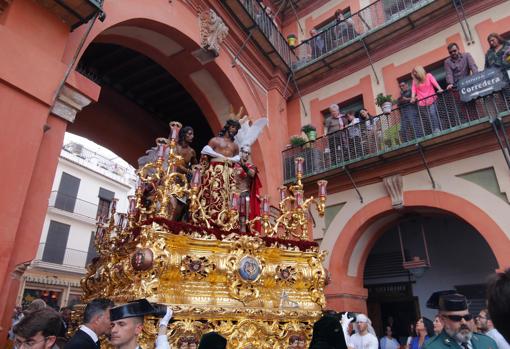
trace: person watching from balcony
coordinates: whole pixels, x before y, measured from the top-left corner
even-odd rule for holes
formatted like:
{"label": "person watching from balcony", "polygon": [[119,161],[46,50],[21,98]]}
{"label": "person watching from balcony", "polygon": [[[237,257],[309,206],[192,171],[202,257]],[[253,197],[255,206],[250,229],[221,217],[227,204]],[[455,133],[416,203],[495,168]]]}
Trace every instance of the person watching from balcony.
{"label": "person watching from balcony", "polygon": [[[456,43],[450,43],[447,48],[450,56],[444,61],[444,67],[446,74],[447,90],[454,90],[459,80],[478,72],[478,68],[472,57],[469,53],[461,53]],[[462,103],[458,92],[454,91],[453,96],[454,102],[462,112],[458,114],[462,124],[470,119],[469,115],[476,115],[476,106],[474,102]],[[456,123],[456,120],[451,120],[452,125]]]}
{"label": "person watching from balcony", "polygon": [[447,89],[449,90],[455,87],[459,80],[470,75],[478,72],[478,68],[473,58],[469,52],[461,53],[457,44],[455,43],[450,43],[447,47],[449,56],[444,63],[444,67],[446,75]]}
{"label": "person watching from balcony", "polygon": [[340,45],[352,39],[358,35],[354,28],[354,24],[352,18],[350,17],[346,19],[342,11],[339,9],[335,11],[335,30],[337,45]]}
{"label": "person watching from balcony", "polygon": [[489,34],[487,39],[490,47],[487,52],[485,56],[485,68],[497,68],[503,70],[510,69],[510,44],[507,40],[506,42],[503,37],[496,33]]}
{"label": "person watching from balcony", "polygon": [[380,118],[379,116],[373,116],[369,113],[367,109],[363,108],[359,112],[359,118],[362,125],[361,131],[362,135],[361,136],[363,141],[366,140],[368,144],[368,152],[372,153],[377,152],[382,141],[382,134]]}
{"label": "person watching from balcony", "polygon": [[417,102],[419,107],[425,108],[426,112],[425,117],[430,122],[431,126],[432,132],[436,133],[440,131],[440,126],[436,102],[437,100],[436,89],[438,93],[444,92],[433,75],[429,73],[426,73],[425,69],[421,66],[417,66],[413,68],[411,75],[413,80],[412,85],[412,90],[411,103]]}
{"label": "person watching from balcony", "polygon": [[400,96],[397,100],[398,105],[400,109],[401,119],[400,135],[402,142],[406,142],[423,136],[423,132],[422,127],[418,118],[418,112],[415,104],[410,103],[412,98],[412,92],[409,86],[406,82],[403,81],[399,83],[400,92]]}
{"label": "person watching from balcony", "polygon": [[311,59],[315,59],[325,53],[325,43],[324,38],[322,33],[318,33],[318,31],[314,28],[310,30],[310,38],[308,41],[311,51]]}
{"label": "person watching from balcony", "polygon": [[345,123],[343,117],[343,116],[340,112],[339,107],[337,104],[333,104],[329,107],[329,111],[330,115],[326,118],[325,123],[326,134],[328,134],[341,130],[345,127]]}
{"label": "person watching from balcony", "polygon": [[360,155],[361,147],[361,137],[360,122],[359,118],[355,117],[355,111],[348,111],[346,114],[347,122],[347,126],[346,124],[347,131],[349,138],[349,151],[351,159]]}
{"label": "person watching from balcony", "polygon": [[332,104],[329,108],[330,115],[326,118],[325,123],[325,130],[328,135],[328,141],[330,157],[332,164],[334,164],[341,159],[337,159],[337,153],[342,152],[342,136],[340,131],[344,129],[345,125],[345,121],[343,117],[337,104]]}

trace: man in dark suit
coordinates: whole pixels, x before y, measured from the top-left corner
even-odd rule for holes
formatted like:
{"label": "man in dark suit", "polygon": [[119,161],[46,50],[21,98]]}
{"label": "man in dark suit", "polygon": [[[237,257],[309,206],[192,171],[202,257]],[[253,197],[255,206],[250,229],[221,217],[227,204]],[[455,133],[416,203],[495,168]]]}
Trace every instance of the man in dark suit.
{"label": "man in dark suit", "polygon": [[110,313],[110,309],[115,305],[110,299],[96,299],[92,301],[85,307],[83,319],[83,324],[65,346],[64,349],[95,349],[100,348],[99,337],[106,334],[109,334],[111,328]]}

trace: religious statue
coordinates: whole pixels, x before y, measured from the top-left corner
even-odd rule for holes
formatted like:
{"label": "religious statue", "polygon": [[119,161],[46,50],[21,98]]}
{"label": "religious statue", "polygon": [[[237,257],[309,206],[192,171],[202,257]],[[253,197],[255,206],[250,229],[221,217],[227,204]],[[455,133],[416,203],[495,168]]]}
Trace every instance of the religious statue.
{"label": "religious statue", "polygon": [[[189,126],[185,126],[179,130],[178,139],[176,149],[176,153],[183,158],[183,162],[177,167],[177,172],[185,174],[189,182],[191,181],[192,171],[192,166],[198,164],[198,162],[195,150],[190,146],[194,138],[194,132],[193,128]],[[187,205],[187,196],[182,198],[176,198],[174,203],[175,207],[172,217],[170,217],[172,220],[179,221],[183,219],[183,213]]]}
{"label": "religious statue", "polygon": [[[258,169],[251,161],[250,157],[251,153],[251,145],[255,142],[263,128],[267,125],[267,118],[263,118],[256,120],[251,126],[247,115],[240,120],[241,127],[236,137],[236,143],[240,145],[240,161],[235,164],[235,171],[237,187],[240,192],[240,225],[241,231],[246,231],[247,220],[251,220],[260,215],[260,206],[261,202],[259,192],[260,192],[261,184],[258,174]],[[258,221],[255,226],[255,229],[260,230]]]}
{"label": "religious statue", "polygon": [[[192,216],[192,220],[196,223],[201,223],[205,218],[210,225],[222,228],[230,220],[228,216],[231,204],[232,194],[236,189],[236,185],[234,177],[233,163],[239,162],[239,146],[234,142],[235,136],[240,128],[240,124],[237,120],[229,119],[217,136],[212,138],[206,146],[201,151],[202,156],[201,160],[202,170],[202,186],[199,194],[201,205],[205,211],[205,216]],[[236,228],[235,224],[232,228]]]}
{"label": "religious statue", "polygon": [[[183,159],[174,170],[179,173],[185,174],[189,183],[191,177],[191,167],[198,163],[195,150],[191,146],[194,136],[194,130],[189,126],[183,127],[179,122],[170,122],[171,129],[178,130],[178,137],[175,151],[175,155],[179,156]],[[170,202],[168,215],[169,219],[178,221],[182,219],[187,197],[173,197],[168,198]],[[142,205],[146,208],[151,206],[155,198],[156,192],[155,188],[159,184],[157,178],[152,181],[143,183],[143,196]],[[149,163],[156,163],[158,156],[158,147],[156,146],[146,151],[145,155],[138,159],[139,170]],[[170,154],[170,148],[165,146],[163,154],[163,161],[162,165],[164,170],[168,172],[168,161]],[[165,144],[169,141],[165,138],[158,138],[156,141],[157,144]],[[150,175],[155,174],[155,168],[151,168],[146,171]],[[180,178],[176,177],[177,182],[182,182]],[[173,136],[170,134],[169,139]]]}

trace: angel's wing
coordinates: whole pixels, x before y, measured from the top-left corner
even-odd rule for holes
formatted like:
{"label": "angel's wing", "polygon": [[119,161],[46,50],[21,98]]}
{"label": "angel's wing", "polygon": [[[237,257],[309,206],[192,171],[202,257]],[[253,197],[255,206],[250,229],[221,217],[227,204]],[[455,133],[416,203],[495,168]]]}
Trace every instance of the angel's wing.
{"label": "angel's wing", "polygon": [[238,132],[235,138],[235,142],[240,146],[242,146],[247,144],[251,146],[255,142],[265,126],[269,123],[267,117],[258,119],[251,125],[247,122],[242,123],[241,127]]}

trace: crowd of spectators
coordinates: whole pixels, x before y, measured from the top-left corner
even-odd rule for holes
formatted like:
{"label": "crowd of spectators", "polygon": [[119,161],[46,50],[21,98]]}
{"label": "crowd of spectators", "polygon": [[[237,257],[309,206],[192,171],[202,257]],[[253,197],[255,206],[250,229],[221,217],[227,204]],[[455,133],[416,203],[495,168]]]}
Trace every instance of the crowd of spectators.
{"label": "crowd of spectators", "polygon": [[[357,111],[349,110],[342,113],[338,104],[332,104],[329,108],[329,113],[324,123],[325,139],[319,147],[323,148],[324,160],[319,166],[334,166],[344,162],[386,150],[422,137],[436,134],[471,121],[477,120],[486,115],[487,106],[477,100],[462,102],[457,88],[460,80],[480,71],[469,52],[461,52],[457,43],[451,43],[447,46],[448,56],[444,62],[445,82],[444,91],[435,76],[419,65],[414,67],[411,72],[411,81],[399,81],[400,94],[391,112],[372,116],[365,106]],[[505,79],[509,79],[506,70],[510,68],[510,44],[497,34],[492,32],[487,39],[490,46],[485,58],[485,68],[494,68],[503,70]],[[506,101],[496,101],[491,104],[510,105],[510,90],[507,86],[501,94]],[[322,45],[317,41],[314,45],[320,50]],[[320,163],[315,160],[313,167]]]}

